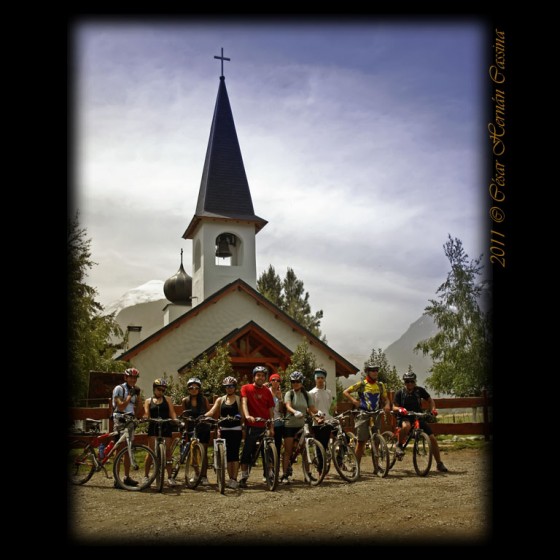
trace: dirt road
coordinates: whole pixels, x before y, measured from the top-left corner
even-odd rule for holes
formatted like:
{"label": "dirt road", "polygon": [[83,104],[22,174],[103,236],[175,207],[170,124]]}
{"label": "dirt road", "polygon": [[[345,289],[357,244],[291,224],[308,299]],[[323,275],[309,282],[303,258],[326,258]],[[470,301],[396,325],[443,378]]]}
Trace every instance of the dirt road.
{"label": "dirt road", "polygon": [[364,463],[366,470],[355,484],[344,483],[332,470],[319,487],[309,487],[302,480],[300,466],[296,465],[294,483],[281,486],[273,493],[267,491],[258,470],[252,471],[248,489],[241,490],[227,489],[225,495],[218,494],[209,471],[211,485],[193,490],[166,487],[162,495],[154,491],[130,492],[114,489],[111,482],[98,473],[85,485],[69,488],[69,538],[73,545],[113,544],[160,545],[164,544],[233,545],[291,545],[304,543],[311,545],[460,544],[484,544],[491,536],[490,515],[491,501],[490,450],[464,449],[443,451],[442,457],[450,472],[441,474],[433,469],[425,479],[415,475],[410,454],[395,465],[386,479],[372,476],[369,462]]}

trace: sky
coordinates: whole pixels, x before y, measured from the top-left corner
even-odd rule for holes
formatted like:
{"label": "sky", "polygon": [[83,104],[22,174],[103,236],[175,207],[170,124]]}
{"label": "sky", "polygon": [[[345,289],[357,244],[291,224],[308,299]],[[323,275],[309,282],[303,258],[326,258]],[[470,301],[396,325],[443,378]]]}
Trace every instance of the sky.
{"label": "sky", "polygon": [[481,255],[489,274],[487,217],[488,149],[485,112],[489,101],[486,59],[493,43],[485,23],[474,19],[326,21],[255,21],[88,19],[76,20],[71,32],[72,156],[73,209],[91,241],[92,259],[95,263],[87,282],[97,290],[99,302],[106,307],[129,290],[153,280],[164,280],[177,273],[183,248],[185,270],[192,275],[192,241],[181,238],[195,211],[221,70],[220,61],[213,58],[224,49],[224,75],[256,215],[269,221],[257,236],[257,277],[271,264],[282,278],[289,266],[304,283],[313,311],[324,310],[321,329],[331,347],[344,356],[369,354],[372,348],[385,348],[401,336],[422,313],[451,268],[442,248],[449,236],[460,238],[471,260]]}

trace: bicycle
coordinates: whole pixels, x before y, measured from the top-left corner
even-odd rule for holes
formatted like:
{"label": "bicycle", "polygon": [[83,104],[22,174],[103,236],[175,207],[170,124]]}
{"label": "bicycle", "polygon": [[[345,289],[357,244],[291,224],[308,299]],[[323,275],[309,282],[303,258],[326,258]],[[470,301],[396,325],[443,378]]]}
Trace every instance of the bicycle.
{"label": "bicycle", "polygon": [[266,480],[266,485],[270,491],[274,491],[278,487],[279,473],[279,458],[275,443],[274,438],[270,433],[270,427],[274,420],[259,417],[255,417],[255,422],[266,422],[265,431],[258,437],[251,461],[248,467],[250,475],[252,467],[256,466],[257,461],[262,452],[263,476]]}
{"label": "bicycle", "polygon": [[228,416],[216,419],[206,417],[205,421],[213,425],[216,433],[213,442],[213,468],[216,474],[218,491],[222,494],[225,494],[226,482],[225,477],[227,470],[227,453],[226,440],[221,437],[221,431],[220,424],[225,421],[238,420],[242,417],[240,415],[236,417]]}
{"label": "bicycle", "polygon": [[374,421],[369,423],[369,444],[373,466],[373,473],[384,479],[388,474],[390,469],[389,462],[390,460],[388,447],[385,439],[378,431],[375,426],[377,419],[384,411],[383,409],[378,409],[374,411],[355,410],[348,412],[372,418]]}
{"label": "bicycle", "polygon": [[157,424],[158,432],[155,443],[156,469],[156,478],[155,476],[156,489],[159,493],[163,491],[164,481],[166,469],[168,463],[166,455],[166,447],[165,440],[162,434],[163,425],[170,422],[176,422],[170,418],[165,419],[159,418],[148,418],[148,421]]}
{"label": "bicycle", "polygon": [[[420,420],[425,419],[432,418],[431,413],[420,413],[410,411],[402,418],[410,418],[412,426],[405,441],[402,445],[403,452],[412,438],[414,440],[413,447],[413,465],[418,476],[426,476],[430,470],[432,462],[432,447],[430,438],[420,426]],[[388,430],[382,434],[388,446],[390,457],[389,468],[393,467],[397,459],[401,462],[404,457],[404,453],[399,456],[396,453],[396,445],[399,440],[399,436],[401,428],[397,427],[394,432]],[[398,415],[396,411],[391,411],[393,415]]]}
{"label": "bicycle", "polygon": [[[113,465],[113,477],[118,486],[123,489],[133,491],[141,491],[150,485],[156,477],[157,471],[156,455],[148,446],[133,444],[133,434],[136,427],[141,421],[137,419],[130,413],[119,414],[115,412],[116,427],[113,431],[96,436],[89,442],[82,440],[75,440],[70,443],[68,458],[68,471],[69,481],[75,485],[81,485],[90,480],[94,473],[103,470],[106,478],[111,479],[105,466],[111,456],[116,453]],[[144,475],[144,463],[149,458],[153,462],[146,481],[143,481]],[[121,476],[121,471],[124,471],[125,466],[130,466],[128,477]],[[107,442],[104,454],[98,449]],[[120,448],[121,443],[127,443],[124,447]]]}
{"label": "bicycle", "polygon": [[[184,421],[181,425],[182,436],[174,438],[171,447],[171,460],[173,465],[171,476],[175,481],[183,464],[185,468],[185,479],[184,484],[191,489],[195,489],[199,484],[206,465],[207,458],[206,451],[203,445],[199,440],[197,434],[197,429],[200,422],[204,421],[207,417],[201,416],[195,419],[188,416],[183,413],[179,418]],[[193,422],[194,426],[193,435],[189,439],[188,430],[188,424]]]}
{"label": "bicycle", "polygon": [[334,418],[325,422],[330,425],[336,433],[330,438],[328,448],[326,451],[327,459],[327,465],[325,475],[329,473],[331,461],[335,467],[342,479],[348,482],[354,482],[359,478],[360,468],[355,452],[350,443],[350,438],[345,432],[342,426],[341,420],[348,415],[348,411],[334,417]]}
{"label": "bicycle", "polygon": [[323,480],[326,474],[328,461],[326,452],[323,445],[313,437],[309,423],[310,416],[306,415],[306,420],[303,427],[295,434],[293,447],[289,462],[287,475],[291,476],[293,471],[292,467],[297,461],[298,456],[301,455],[302,459],[302,466],[304,481],[313,486],[319,485]]}

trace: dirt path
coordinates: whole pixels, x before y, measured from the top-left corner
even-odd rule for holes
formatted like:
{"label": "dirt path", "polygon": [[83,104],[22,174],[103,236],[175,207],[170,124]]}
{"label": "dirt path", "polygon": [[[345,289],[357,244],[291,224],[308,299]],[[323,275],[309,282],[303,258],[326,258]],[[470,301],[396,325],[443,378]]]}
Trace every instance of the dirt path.
{"label": "dirt path", "polygon": [[481,544],[491,537],[490,516],[491,497],[490,476],[491,459],[489,451],[466,449],[443,451],[443,459],[449,469],[448,473],[431,472],[425,479],[415,475],[410,455],[395,465],[386,479],[372,476],[369,463],[365,463],[366,471],[355,484],[346,484],[332,471],[319,487],[309,487],[302,482],[300,467],[296,465],[294,483],[279,487],[275,493],[266,492],[259,470],[252,471],[248,489],[242,490],[226,490],[225,495],[219,495],[209,471],[211,485],[194,490],[166,488],[162,494],[150,490],[136,493],[115,490],[111,482],[98,473],[86,485],[70,488],[69,531],[72,544],[197,544],[202,545],[245,544],[291,545],[296,543],[338,545],[360,544],[365,545],[409,543],[416,544]]}

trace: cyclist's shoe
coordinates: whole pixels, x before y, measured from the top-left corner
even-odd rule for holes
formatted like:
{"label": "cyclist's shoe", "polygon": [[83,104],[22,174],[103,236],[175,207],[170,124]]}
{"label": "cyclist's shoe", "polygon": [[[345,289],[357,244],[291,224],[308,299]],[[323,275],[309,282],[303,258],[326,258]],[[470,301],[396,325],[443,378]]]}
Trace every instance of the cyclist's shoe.
{"label": "cyclist's shoe", "polygon": [[134,487],[138,486],[138,482],[134,480],[129,477],[126,477],[123,481],[125,485]]}
{"label": "cyclist's shoe", "polygon": [[233,479],[229,479],[227,483],[226,482],[227,487],[232,489],[236,489],[239,487],[239,483],[235,480]]}
{"label": "cyclist's shoe", "polygon": [[142,485],[144,486],[148,485],[149,481],[149,477],[143,477],[142,481],[141,482]]}
{"label": "cyclist's shoe", "polygon": [[286,470],[286,475],[287,477],[291,477],[293,476],[293,472],[292,467],[288,467],[287,472]]}
{"label": "cyclist's shoe", "polygon": [[172,478],[168,478],[167,482],[168,484],[168,486],[173,487],[177,486],[177,484],[176,480]]}
{"label": "cyclist's shoe", "polygon": [[267,477],[263,475],[262,478],[262,482],[265,483],[267,482]]}
{"label": "cyclist's shoe", "polygon": [[208,486],[209,484],[208,478],[204,476],[200,478],[200,484],[204,486]]}
{"label": "cyclist's shoe", "polygon": [[247,477],[241,477],[238,483],[238,487],[241,488],[247,488]]}
{"label": "cyclist's shoe", "polygon": [[443,462],[439,461],[441,462],[437,463],[437,467],[436,467],[438,471],[443,472],[448,472],[448,470],[443,463]]}
{"label": "cyclist's shoe", "polygon": [[290,484],[290,480],[287,474],[286,474],[282,476],[280,481],[281,481],[282,484]]}
{"label": "cyclist's shoe", "polygon": [[310,473],[308,473],[309,480],[312,482],[316,482],[318,480]]}
{"label": "cyclist's shoe", "polygon": [[395,449],[395,453],[397,458],[402,458],[404,455],[404,450],[401,446],[400,444],[396,444]]}

